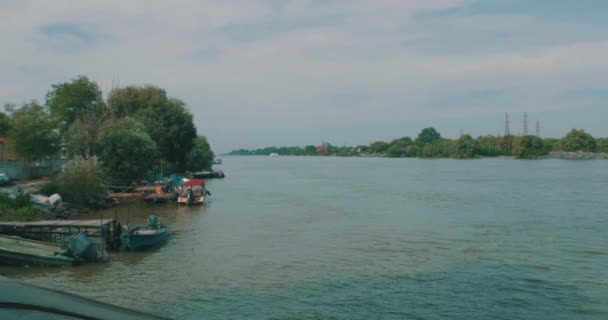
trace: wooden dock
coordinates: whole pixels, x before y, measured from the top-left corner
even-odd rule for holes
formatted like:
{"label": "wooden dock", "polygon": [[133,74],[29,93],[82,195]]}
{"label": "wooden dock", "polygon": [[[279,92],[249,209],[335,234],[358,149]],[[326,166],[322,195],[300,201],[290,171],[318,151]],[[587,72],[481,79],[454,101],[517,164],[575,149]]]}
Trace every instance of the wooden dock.
{"label": "wooden dock", "polygon": [[84,233],[89,237],[98,238],[105,242],[110,249],[114,247],[119,234],[115,234],[117,230],[117,222],[113,219],[96,219],[94,220],[52,220],[29,222],[0,222],[0,234],[20,236],[21,237],[55,243],[60,243],[67,238],[76,233],[80,232]]}

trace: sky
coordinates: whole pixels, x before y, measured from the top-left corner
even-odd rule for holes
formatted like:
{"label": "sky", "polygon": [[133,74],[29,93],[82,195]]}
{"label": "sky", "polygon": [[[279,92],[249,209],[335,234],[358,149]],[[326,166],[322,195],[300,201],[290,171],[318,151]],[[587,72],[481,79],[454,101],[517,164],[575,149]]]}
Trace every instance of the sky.
{"label": "sky", "polygon": [[505,113],[511,113],[511,133],[521,133],[523,113],[527,111],[531,130],[539,120],[542,136],[560,137],[572,128],[582,128],[596,136],[608,136],[608,18],[608,0],[373,0],[320,0],[66,1],[1,0],[0,5],[0,103],[22,103],[35,99],[42,101],[53,83],[66,82],[82,74],[99,83],[105,94],[113,86],[153,84],[166,89],[169,95],[185,101],[194,117],[199,134],[207,136],[216,154],[239,148],[317,144],[327,141],[335,145],[353,145],[417,135],[423,127],[433,126],[446,137],[457,137],[460,131],[474,135],[503,133]]}

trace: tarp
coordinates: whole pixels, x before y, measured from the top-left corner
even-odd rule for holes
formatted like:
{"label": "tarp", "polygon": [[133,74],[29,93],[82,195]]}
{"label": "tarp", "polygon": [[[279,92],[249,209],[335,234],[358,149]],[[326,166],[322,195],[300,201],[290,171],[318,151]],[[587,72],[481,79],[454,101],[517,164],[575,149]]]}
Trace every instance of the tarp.
{"label": "tarp", "polygon": [[188,181],[187,181],[182,185],[187,186],[205,186],[205,182],[202,180],[190,180]]}

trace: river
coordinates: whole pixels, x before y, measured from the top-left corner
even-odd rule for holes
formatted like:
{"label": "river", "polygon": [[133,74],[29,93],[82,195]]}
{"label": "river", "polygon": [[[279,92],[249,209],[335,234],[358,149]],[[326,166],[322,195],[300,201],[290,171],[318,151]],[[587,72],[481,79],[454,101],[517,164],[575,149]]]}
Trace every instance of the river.
{"label": "river", "polygon": [[[608,160],[572,161],[554,160],[522,161],[507,159],[447,160],[311,157],[226,157],[221,168],[227,175],[227,179],[207,181],[212,195],[205,207],[179,207],[175,205],[123,207],[119,209],[120,218],[144,222],[146,215],[155,214],[172,227],[172,237],[164,247],[143,253],[124,252],[111,254],[110,262],[58,269],[0,267],[0,274],[50,288],[59,289],[130,308],[181,319],[604,319],[608,319]],[[113,209],[103,213],[105,217],[113,216]]]}

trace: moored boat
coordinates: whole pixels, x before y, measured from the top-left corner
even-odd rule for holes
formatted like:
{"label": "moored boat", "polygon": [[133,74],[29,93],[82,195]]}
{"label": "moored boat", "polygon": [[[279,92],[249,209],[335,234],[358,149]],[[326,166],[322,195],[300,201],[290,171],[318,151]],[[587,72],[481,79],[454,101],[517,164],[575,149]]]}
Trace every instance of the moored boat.
{"label": "moored boat", "polygon": [[80,260],[72,255],[69,250],[58,244],[49,243],[21,238],[20,237],[0,235],[0,262],[7,264],[20,265],[64,266],[77,264]]}
{"label": "moored boat", "polygon": [[178,198],[178,204],[193,205],[203,204],[206,196],[211,194],[205,187],[205,182],[202,180],[187,180],[181,187]]}
{"label": "moored boat", "polygon": [[146,249],[144,248],[159,246],[165,242],[169,237],[168,225],[159,224],[156,216],[153,215],[148,217],[148,224],[144,225],[140,225],[129,229],[122,235],[122,245],[124,249],[135,250]]}

